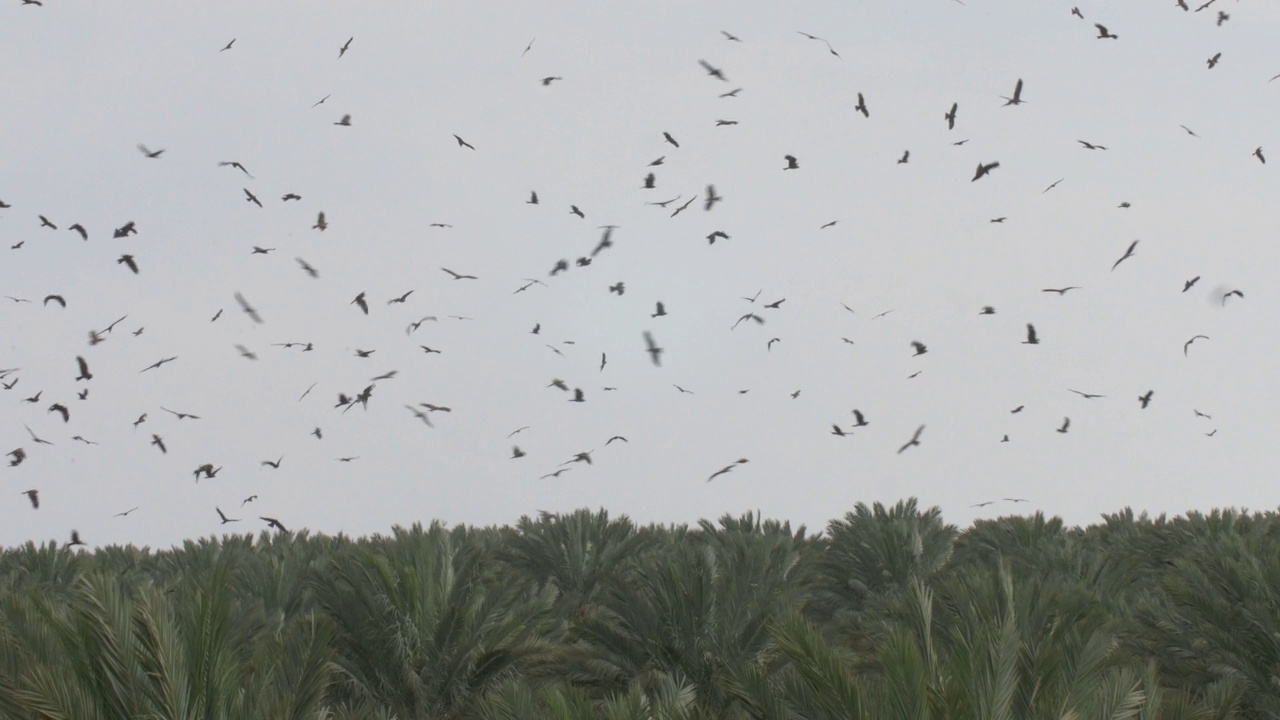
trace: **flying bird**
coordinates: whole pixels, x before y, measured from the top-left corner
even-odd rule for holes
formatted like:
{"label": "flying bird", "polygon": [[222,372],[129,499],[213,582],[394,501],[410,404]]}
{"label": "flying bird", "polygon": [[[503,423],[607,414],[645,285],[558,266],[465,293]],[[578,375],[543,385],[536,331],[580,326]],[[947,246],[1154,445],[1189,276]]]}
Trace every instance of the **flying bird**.
{"label": "flying bird", "polygon": [[91,380],[94,376],[90,373],[87,362],[83,356],[77,356],[76,359],[79,371],[78,375],[75,379],[75,381],[86,381]]}
{"label": "flying bird", "polygon": [[219,508],[215,507],[215,509],[221,521],[221,524],[225,524],[233,522],[239,522],[241,519],[232,518],[228,518]]}
{"label": "flying bird", "polygon": [[1056,293],[1060,295],[1064,295],[1068,291],[1076,289],[1082,289],[1078,286],[1069,286],[1061,288],[1046,288],[1042,289],[1042,292],[1051,293]]}
{"label": "flying bird", "polygon": [[1128,247],[1123,255],[1117,260],[1116,260],[1111,269],[1113,271],[1125,260],[1134,255],[1136,247],[1140,240],[1135,239]]}
{"label": "flying bird", "polygon": [[1034,325],[1028,322],[1026,326],[1027,330],[1027,339],[1022,342],[1022,344],[1039,344],[1039,340]]}
{"label": "flying bird", "polygon": [[704,205],[704,210],[709,211],[711,210],[715,203],[721,201],[723,198],[717,195],[715,191],[714,185],[708,185],[706,189],[706,194],[707,196]]}
{"label": "flying bird", "polygon": [[1097,145],[1083,140],[1076,141],[1086,149],[1091,150],[1107,150],[1106,146]]}
{"label": "flying bird", "polygon": [[1057,432],[1065,434],[1068,430],[1070,423],[1069,417],[1064,417],[1063,423],[1057,430]]}
{"label": "flying bird", "polygon": [[720,69],[714,67],[704,60],[699,59],[699,64],[706,70],[708,75],[727,82],[727,78]]}
{"label": "flying bird", "polygon": [[349,304],[356,304],[366,316],[369,313],[368,306],[365,296],[365,292],[361,291]]}
{"label": "flying bird", "polygon": [[349,48],[354,38],[352,36],[340,47],[339,52],[339,58],[341,58]]}
{"label": "flying bird", "polygon": [[953,102],[953,103],[949,111],[944,115],[944,119],[947,121],[949,131],[954,129],[958,108],[958,102]]}
{"label": "flying bird", "polygon": [[857,102],[854,109],[864,115],[865,118],[869,118],[869,112],[862,92],[857,92]]}
{"label": "flying bird", "polygon": [[1200,280],[1201,276],[1198,275],[1184,282],[1184,287],[1182,291],[1184,293],[1186,292]]}
{"label": "flying bird", "polygon": [[472,279],[478,279],[476,276],[472,275],[459,274],[447,268],[442,267],[441,270],[452,276],[453,280]]}
{"label": "flying bird", "polygon": [[911,344],[914,350],[913,356],[917,356],[925,354],[927,351],[927,346],[922,343],[918,341],[912,341]]}
{"label": "flying bird", "polygon": [[242,188],[244,193],[246,197],[246,202],[251,202],[255,204],[260,208],[264,207],[263,206],[259,199],[251,192],[246,188]]}
{"label": "flying bird", "polygon": [[788,165],[782,169],[787,170],[798,169],[798,162],[795,156],[789,155],[785,155],[784,158]]}
{"label": "flying bird", "polygon": [[1078,395],[1086,399],[1105,398],[1105,395],[1088,393],[1068,388],[1069,391]]}
{"label": "flying bird", "polygon": [[1095,23],[1095,27],[1098,31],[1097,39],[1117,39],[1118,36],[1111,34],[1104,25]]}
{"label": "flying bird", "polygon": [[153,151],[149,150],[144,144],[138,144],[137,147],[147,158],[158,159],[166,151],[163,149]]}
{"label": "flying bird", "polygon": [[317,229],[323,231],[327,229],[328,225],[325,214],[322,210],[318,214],[316,223],[312,227],[312,229]]}
{"label": "flying bird", "polygon": [[123,254],[117,261],[118,264],[124,264],[135,274],[139,274],[139,270],[134,258],[131,254]]}
{"label": "flying bird", "polygon": [[679,148],[679,144],[669,132],[664,131],[663,133],[664,140],[675,147]]}
{"label": "flying bird", "polygon": [[457,142],[459,147],[469,148],[467,149],[475,150],[475,147],[470,144],[463,139],[459,135],[454,134],[453,136]]}
{"label": "flying bird", "polygon": [[979,163],[974,176],[970,182],[976,181],[1000,166],[999,162],[986,163],[988,164]]}
{"label": "flying bird", "polygon": [[1147,408],[1153,396],[1154,390],[1148,390],[1144,395],[1140,395],[1138,399],[1141,404],[1142,410]]}
{"label": "flying bird", "polygon": [[1023,87],[1023,81],[1020,77],[1016,83],[1012,97],[1000,97],[1007,101],[1003,104],[1006,106],[1023,104],[1025,102],[1021,99],[1021,95]]}
{"label": "flying bird", "polygon": [[912,437],[912,438],[898,449],[897,454],[901,454],[910,447],[920,445],[920,437],[926,425],[922,425],[917,428]]}
{"label": "flying bird", "polygon": [[20,493],[27,496],[33,509],[39,509],[39,491],[36,489],[30,489]]}
{"label": "flying bird", "polygon": [[1208,69],[1212,69],[1219,63],[1222,53],[1218,52],[1211,57],[1206,61]]}
{"label": "flying bird", "polygon": [[344,114],[340,120],[333,123],[335,125],[347,127],[351,126],[351,114]]}
{"label": "flying bird", "polygon": [[659,347],[649,331],[645,331],[643,334],[646,346],[646,351],[650,356],[654,366],[661,367],[661,362],[660,358],[663,348]]}
{"label": "flying bird", "polygon": [[1198,339],[1210,339],[1209,336],[1203,335],[1196,335],[1191,338],[1184,343],[1184,358],[1188,355],[1189,346],[1193,343]]}
{"label": "flying bird", "polygon": [[1262,147],[1260,146],[1253,151],[1252,155],[1258,158],[1261,163],[1265,165],[1266,161],[1265,157],[1263,154]]}

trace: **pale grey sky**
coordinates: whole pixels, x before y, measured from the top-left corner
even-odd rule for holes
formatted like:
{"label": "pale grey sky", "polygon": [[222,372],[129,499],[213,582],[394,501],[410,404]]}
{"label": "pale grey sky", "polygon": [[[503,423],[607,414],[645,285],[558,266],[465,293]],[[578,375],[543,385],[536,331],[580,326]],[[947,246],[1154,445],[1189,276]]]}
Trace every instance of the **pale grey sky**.
{"label": "pale grey sky", "polygon": [[[417,520],[506,524],[529,512],[601,506],[643,521],[685,522],[751,509],[818,529],[857,503],[916,496],[954,522],[1038,509],[1080,524],[1124,507],[1168,513],[1222,506],[1272,507],[1277,428],[1275,283],[1280,99],[1280,6],[1223,0],[1196,14],[1162,1],[1072,4],[1009,0],[769,3],[464,2],[429,8],[390,2],[95,3],[49,0],[39,8],[12,1],[0,14],[0,252],[0,294],[33,301],[0,300],[0,368],[19,368],[0,395],[0,452],[24,448],[21,466],[0,465],[0,544],[66,537],[76,527],[87,542],[167,546],[193,536],[262,529],[259,514],[320,532],[372,533]],[[590,254],[606,223],[620,226],[594,263],[548,278],[556,261]],[[390,370],[364,409],[333,405]],[[404,405],[449,405],[426,428]],[[540,479],[583,450],[593,458],[557,478]],[[666,349],[659,369],[644,354],[644,330]],[[89,347],[88,334],[128,315],[104,343]],[[586,394],[580,405],[547,384],[557,377]],[[262,314],[259,326],[238,309],[238,291]],[[85,356],[95,378],[76,383],[76,355]],[[191,471],[207,462],[224,470],[195,484]],[[708,475],[741,457],[751,461],[707,484]],[[724,199],[709,212],[701,208],[707,184]],[[1002,106],[1021,77],[1025,105]],[[1001,167],[972,183],[975,166],[997,160]],[[137,258],[138,276],[115,261],[125,252]],[[706,75],[698,60],[724,70],[727,83]],[[55,401],[70,408],[70,423],[46,409]],[[954,131],[942,118],[954,101],[960,106]],[[371,304],[366,317],[350,301],[362,291]],[[896,452],[923,423],[920,446]],[[67,309],[40,303],[48,293],[65,296]],[[730,328],[747,311],[768,321]],[[244,522],[220,527],[214,507]],[[312,341],[313,353],[271,345]],[[441,266],[480,278],[454,282]],[[1034,322],[1041,344],[1020,344]],[[1041,288],[1081,285],[1061,298]],[[1120,39],[1096,40],[1096,21]],[[1110,269],[1135,238],[1136,255]],[[180,422],[160,406],[201,416]],[[38,512],[19,493],[39,489]],[[683,196],[666,210],[643,203]],[[129,220],[137,236],[111,238]],[[871,423],[852,430],[854,407]],[[217,162],[241,161],[253,178]],[[34,444],[24,424],[54,445]],[[861,91],[871,117],[854,111]],[[166,151],[150,160],[135,145]],[[322,210],[329,230],[311,229]]]}

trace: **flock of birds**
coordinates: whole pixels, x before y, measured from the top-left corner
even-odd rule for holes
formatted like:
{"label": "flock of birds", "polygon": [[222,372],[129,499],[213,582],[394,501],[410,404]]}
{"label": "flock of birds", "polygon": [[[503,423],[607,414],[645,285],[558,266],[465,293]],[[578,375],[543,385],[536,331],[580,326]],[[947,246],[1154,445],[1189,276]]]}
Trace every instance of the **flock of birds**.
{"label": "flock of birds", "polygon": [[[52,388],[28,387],[22,367],[0,368],[0,404],[11,408],[3,413],[4,424],[21,424],[27,437],[6,453],[11,477],[20,477],[26,463],[38,453],[54,452],[55,442],[40,436],[30,425],[47,416],[68,429],[66,441],[92,446],[99,444],[79,432],[72,433],[78,402],[92,403],[95,377],[92,360],[102,343],[120,344],[116,328],[140,337],[146,327],[122,328],[129,314],[103,326],[84,330],[85,350],[73,358],[66,358],[66,381]],[[12,271],[31,234],[25,224],[29,218],[34,232],[71,232],[83,242],[94,242],[107,233],[115,240],[140,235],[146,220],[131,220],[108,230],[90,229],[81,223],[43,215],[38,208],[12,206],[0,199],[6,233],[22,238],[8,244],[11,257],[0,264]],[[555,282],[560,275],[591,266],[615,245],[623,231],[618,225],[604,225],[592,248],[578,256],[552,259],[539,275],[522,279],[510,293],[517,296]],[[676,218],[688,210],[713,213],[724,199],[713,184],[706,184],[702,192],[643,203]],[[669,313],[663,301],[655,300],[649,319],[654,324],[634,328],[635,352],[644,355],[654,368],[662,369],[665,352],[656,323]],[[399,373],[396,369],[371,377],[363,387],[336,392],[332,411],[342,416],[358,406],[364,410]],[[379,307],[411,306],[416,289],[359,291],[348,302],[352,313],[373,316]],[[783,309],[786,298],[762,299],[762,291],[741,299],[751,308],[738,316],[730,331],[744,324],[762,326]],[[38,297],[3,296],[8,303],[56,312],[77,299],[65,291]],[[433,420],[453,412],[450,406],[430,402],[402,403],[407,417],[434,428]],[[403,330],[406,341],[428,356],[444,353],[448,349],[416,342],[414,337],[426,323],[440,323],[439,316],[414,314]],[[239,183],[244,202],[260,210],[270,203],[304,203],[304,197],[293,191],[281,193],[277,201]],[[831,422],[831,436],[850,437],[873,423],[868,410],[854,408],[851,422]],[[585,403],[596,390],[556,377],[545,388],[561,392],[568,403]],[[116,260],[121,272],[144,276],[148,271],[148,257],[137,250],[121,253]],[[592,451],[579,452],[538,478],[557,478],[579,466],[593,464]],[[1118,272],[1140,257],[1140,240],[1135,239],[1118,250],[1109,272]],[[265,317],[242,292],[234,292],[235,308],[253,325],[266,325]],[[654,191],[667,156],[662,154],[645,167],[638,188]],[[138,374],[171,372],[168,364],[182,361],[180,354],[138,363]],[[1012,113],[1026,102],[1024,80],[1013,77],[1011,95],[999,97]],[[224,466],[214,462],[201,462],[191,471],[195,483],[217,479]],[[928,440],[922,423],[896,447],[896,454],[905,454]],[[962,109],[959,101],[943,106],[938,122],[954,131]],[[139,162],[165,162],[167,149],[138,143]],[[1002,167],[995,158],[979,161],[969,182],[979,182]],[[170,453],[162,429],[141,432],[157,454]],[[518,436],[530,427],[522,426],[506,436],[511,443],[510,460],[519,461],[527,456]],[[750,462],[742,456],[707,474],[705,482],[715,481]],[[285,351],[308,353],[318,349],[312,341],[287,340],[272,344]],[[227,159],[217,165],[247,181],[256,179],[243,162]],[[729,72],[704,59],[696,61],[710,79],[727,84]],[[200,422],[202,416],[161,406],[157,408],[175,423]],[[478,275],[441,266],[438,270],[451,282],[480,282]],[[664,143],[666,152],[679,152],[682,143],[671,132],[655,130],[654,141]],[[872,102],[855,90],[854,112],[865,120],[873,119]],[[21,491],[33,510],[41,508],[39,477],[30,477],[33,486]],[[791,153],[779,158],[778,170],[803,172],[803,158]],[[325,211],[316,208],[308,231],[319,235],[330,228]],[[1215,298],[1222,306],[1246,296],[1239,288],[1226,288]],[[1022,345],[1039,345],[1042,336],[1034,323],[1027,322]],[[914,340],[903,351],[904,357],[922,356],[930,351],[924,341]],[[294,260],[299,271],[314,279],[320,276],[316,267],[299,255]],[[1139,409],[1148,409],[1156,393],[1147,387],[1133,398]],[[818,42],[837,59],[841,55],[826,39],[799,31],[804,41]],[[461,135],[451,135],[459,152],[483,152]],[[287,533],[286,524],[272,515],[255,516],[268,527]],[[211,509],[222,526],[246,519],[230,516],[217,504]],[[336,47],[336,59],[344,60],[357,40],[353,35]],[[1118,40],[1118,36],[1102,23],[1094,23],[1098,40]],[[704,237],[709,246],[732,238],[728,232],[717,229]],[[621,296],[628,292],[625,280],[607,283],[607,294]],[[285,462],[284,455],[259,461],[262,468],[278,471]],[[1040,292],[1063,297],[1081,286],[1045,287]],[[331,123],[337,127],[354,127],[353,114],[341,113]],[[1218,1],[1210,0],[1193,9],[1181,0],[1175,6],[1191,13],[1207,10]],[[1083,150],[1105,152],[1108,146],[1084,139],[1077,140]],[[1211,339],[1198,333],[1184,342],[1183,355],[1190,355],[1196,342]],[[258,353],[238,343],[234,349],[246,360],[258,360]],[[249,255],[271,256],[278,248],[251,245]],[[146,411],[130,422],[135,433],[150,420]],[[561,76],[551,74],[537,81],[545,88],[564,80]],[[1106,395],[1067,388],[1085,400],[1102,399]],[[578,205],[572,204],[564,211],[584,221],[587,215]],[[309,107],[318,113],[326,108],[331,95],[325,95]],[[374,358],[376,349],[355,348],[355,358]],[[1071,430],[1071,417],[1063,417],[1055,432],[1065,434]],[[1181,292],[1188,292],[1202,279],[1198,276],[1184,279]],[[997,314],[995,305],[974,308],[981,317]],[[737,98],[743,87],[716,93],[722,99]],[[524,204],[541,205],[538,190],[531,190]],[[603,372],[610,361],[607,352],[599,353],[598,372]],[[1213,70],[1223,58],[1220,51],[1207,59],[1208,69]],[[68,546],[83,545],[79,531],[72,530]],[[320,383],[314,382],[296,400],[305,402]],[[613,435],[604,446],[630,442],[623,435]],[[1220,26],[1231,19],[1227,12],[1218,10],[1215,23]],[[1258,163],[1267,163],[1262,146],[1251,153]],[[240,510],[259,498],[253,494],[238,500]],[[137,505],[112,515],[126,518],[142,507]],[[839,220],[813,223],[818,230],[832,228]],[[324,439],[324,430],[317,426],[309,431],[318,442]],[[347,464],[359,460],[359,455],[345,455],[334,460]],[[741,37],[722,31],[725,42],[742,43]],[[764,351],[771,352],[781,337],[768,338]],[[737,125],[737,120],[717,119],[715,127]],[[232,39],[217,52],[234,52],[236,40]],[[912,161],[909,149],[896,162],[903,165]],[[1069,14],[1084,21],[1084,12],[1073,6]],[[562,348],[548,343],[544,347],[563,357]],[[452,224],[433,222],[431,227],[446,231]],[[529,328],[530,335],[541,335],[541,323]],[[23,5],[42,6],[41,0],[21,0]],[[220,308],[208,322],[218,322],[224,314]],[[687,395],[693,392],[673,382],[676,391]],[[1211,416],[1193,408],[1194,415],[1211,421]],[[535,48],[531,40],[521,54],[522,58]],[[1048,193],[1063,181],[1057,180],[1041,192]],[[1009,497],[1002,500],[1019,504],[1027,499]],[[465,321],[472,318],[454,315],[445,320]],[[1008,412],[1018,414],[1026,407],[1020,404]],[[876,320],[894,312],[890,309],[871,318]],[[615,392],[618,387],[604,386],[600,392]],[[1008,218],[996,216],[990,223],[1003,223]],[[1192,129],[1182,126],[1187,134],[1198,137]],[[997,501],[974,503],[981,508]],[[795,400],[802,392],[797,389],[790,396]],[[1007,433],[999,442],[1009,442]]]}

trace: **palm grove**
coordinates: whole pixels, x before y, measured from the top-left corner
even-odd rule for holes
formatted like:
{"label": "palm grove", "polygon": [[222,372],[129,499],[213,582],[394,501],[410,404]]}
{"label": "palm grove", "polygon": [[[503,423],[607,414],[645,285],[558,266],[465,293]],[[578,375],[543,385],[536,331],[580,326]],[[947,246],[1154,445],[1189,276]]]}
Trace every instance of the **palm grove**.
{"label": "palm grove", "polygon": [[77,554],[52,544],[11,549],[0,555],[0,717],[8,719],[462,719],[804,719],[1280,718],[1280,525],[1275,514],[1226,511],[1157,520],[1121,512],[1083,530],[1040,515],[981,521],[963,532],[909,500],[892,507],[860,505],[817,536],[748,514],[690,527],[647,526],[585,510],[494,528],[418,526],[364,539],[285,533],[202,540],[166,552],[115,546]]}

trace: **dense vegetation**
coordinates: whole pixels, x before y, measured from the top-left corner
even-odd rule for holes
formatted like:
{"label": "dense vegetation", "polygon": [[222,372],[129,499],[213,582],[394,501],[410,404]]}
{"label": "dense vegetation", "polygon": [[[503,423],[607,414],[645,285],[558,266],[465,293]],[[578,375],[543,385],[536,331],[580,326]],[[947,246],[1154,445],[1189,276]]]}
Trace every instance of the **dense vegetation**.
{"label": "dense vegetation", "polygon": [[90,554],[31,544],[0,554],[0,718],[20,720],[333,718],[522,720],[536,718],[812,718],[1033,720],[1043,718],[1280,718],[1280,524],[1275,513],[1218,512],[1152,520],[1124,511],[1082,530],[1039,515],[978,522],[963,533],[908,500],[893,507],[860,505],[817,536],[748,514],[690,527],[642,527],[600,511],[529,520],[504,528],[419,526],[365,539],[280,533],[193,541],[170,551],[109,547]]}

